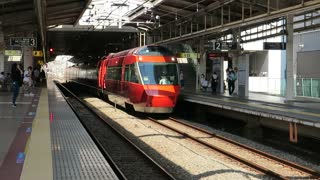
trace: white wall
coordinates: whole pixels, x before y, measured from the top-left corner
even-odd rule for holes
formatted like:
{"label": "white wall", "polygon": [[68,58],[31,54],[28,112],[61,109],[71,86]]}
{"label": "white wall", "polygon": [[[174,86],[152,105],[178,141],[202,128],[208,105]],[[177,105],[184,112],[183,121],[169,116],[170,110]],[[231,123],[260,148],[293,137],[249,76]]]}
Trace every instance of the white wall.
{"label": "white wall", "polygon": [[263,49],[263,42],[282,42],[282,37],[280,36],[276,36],[278,37],[274,37],[262,40],[255,41],[242,44],[242,48],[246,51],[247,50],[258,51],[262,51]]}
{"label": "white wall", "polygon": [[[281,86],[281,65],[282,51],[280,50],[268,50],[267,52],[267,56],[263,55],[259,56],[256,57],[260,60],[257,60],[267,64],[267,73],[266,77],[249,77],[249,91],[258,92],[263,92],[273,94],[280,94]],[[269,39],[256,41],[243,44],[244,51],[245,50],[263,51],[263,42],[282,42],[282,38],[283,37],[279,36],[278,37],[270,38]],[[258,74],[256,75],[260,75],[262,74]],[[265,66],[264,68],[261,69],[265,69]],[[263,68],[263,63],[262,66]]]}
{"label": "white wall", "polygon": [[263,72],[268,72],[268,51],[259,51],[251,53],[250,54],[250,68],[249,72],[251,73],[252,72],[256,74],[256,76],[263,76]]}

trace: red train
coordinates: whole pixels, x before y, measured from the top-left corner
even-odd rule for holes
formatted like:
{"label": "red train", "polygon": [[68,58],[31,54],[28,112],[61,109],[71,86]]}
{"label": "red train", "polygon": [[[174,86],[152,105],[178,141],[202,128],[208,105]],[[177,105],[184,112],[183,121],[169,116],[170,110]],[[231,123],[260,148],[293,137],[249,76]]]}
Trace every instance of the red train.
{"label": "red train", "polygon": [[178,66],[176,58],[166,47],[151,45],[153,46],[144,46],[112,54],[99,61],[96,67],[91,66],[87,64],[67,68],[65,73],[66,79],[91,86],[98,90],[98,95],[106,97],[110,101],[127,108],[130,108],[138,112],[157,113],[171,113],[176,104],[178,96],[180,93],[180,88],[178,76]]}

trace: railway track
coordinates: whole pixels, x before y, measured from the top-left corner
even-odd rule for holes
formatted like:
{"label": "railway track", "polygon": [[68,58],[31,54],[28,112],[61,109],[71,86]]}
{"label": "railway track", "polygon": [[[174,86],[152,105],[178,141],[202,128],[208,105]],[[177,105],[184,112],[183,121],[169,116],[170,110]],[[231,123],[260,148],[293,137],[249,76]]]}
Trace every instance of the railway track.
{"label": "railway track", "polygon": [[260,172],[277,179],[320,179],[320,173],[306,167],[297,164],[274,156],[247,146],[226,138],[220,136],[211,132],[207,131],[186,123],[179,121],[173,118],[166,119],[160,121],[149,117],[148,119],[160,125],[170,129],[189,138],[226,156]]}
{"label": "railway track", "polygon": [[159,180],[166,179],[176,179],[149,156],[122,133],[115,128],[107,119],[103,118],[97,114],[84,103],[82,99],[79,98],[61,84],[57,82],[55,82],[63,93],[67,101],[71,107],[75,112],[79,118],[106,158],[113,168],[120,179],[155,179]]}

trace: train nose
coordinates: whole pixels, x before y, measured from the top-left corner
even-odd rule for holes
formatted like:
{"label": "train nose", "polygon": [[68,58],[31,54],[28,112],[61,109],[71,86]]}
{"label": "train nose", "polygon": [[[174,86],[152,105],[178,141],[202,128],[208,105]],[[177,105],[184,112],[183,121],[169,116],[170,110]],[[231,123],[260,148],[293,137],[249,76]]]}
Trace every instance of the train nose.
{"label": "train nose", "polygon": [[174,107],[176,103],[175,96],[164,96],[159,95],[155,96],[148,96],[147,106],[152,107]]}

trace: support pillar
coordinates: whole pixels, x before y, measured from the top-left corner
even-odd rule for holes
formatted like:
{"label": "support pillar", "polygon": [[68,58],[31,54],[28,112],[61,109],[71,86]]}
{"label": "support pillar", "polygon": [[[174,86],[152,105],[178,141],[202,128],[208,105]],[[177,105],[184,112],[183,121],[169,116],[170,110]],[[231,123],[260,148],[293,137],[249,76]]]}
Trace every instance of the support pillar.
{"label": "support pillar", "polygon": [[199,82],[199,78],[201,74],[205,74],[206,72],[206,55],[207,55],[204,48],[204,43],[205,39],[203,38],[201,38],[199,44],[200,63],[200,65],[197,61],[196,64],[197,62],[196,67],[197,67],[196,78],[196,90],[199,90],[200,89]]}
{"label": "support pillar", "polygon": [[23,56],[24,70],[28,70],[26,69],[30,66],[33,67],[33,58],[32,51],[32,47],[24,47],[22,48],[23,50]]}
{"label": "support pillar", "polygon": [[4,35],[2,31],[2,29],[0,26],[0,72],[3,72],[4,70],[4,60],[5,62],[4,56],[5,44],[4,39]]}
{"label": "support pillar", "polygon": [[238,57],[238,73],[237,71],[238,77],[238,81],[237,85],[238,91],[237,89],[238,95],[238,96],[243,97],[248,97],[249,95],[249,54],[244,54]]}
{"label": "support pillar", "polygon": [[293,15],[288,15],[287,18],[287,36],[286,55],[286,99],[289,100],[293,99],[295,90],[294,83],[294,72],[293,53]]}
{"label": "support pillar", "polygon": [[145,44],[146,40],[146,33],[144,32],[139,32],[139,46],[144,46],[146,43]]}
{"label": "support pillar", "polygon": [[224,66],[224,57],[220,57],[220,62],[221,60],[220,67],[220,73],[218,74],[219,78],[219,84],[218,89],[219,87],[218,92],[222,94],[224,93],[224,86],[225,84],[224,79],[225,79],[224,75],[225,69],[226,69],[228,68]]}
{"label": "support pillar", "polygon": [[289,125],[289,138],[290,142],[297,143],[298,141],[298,128],[296,123],[292,122],[290,122]]}

